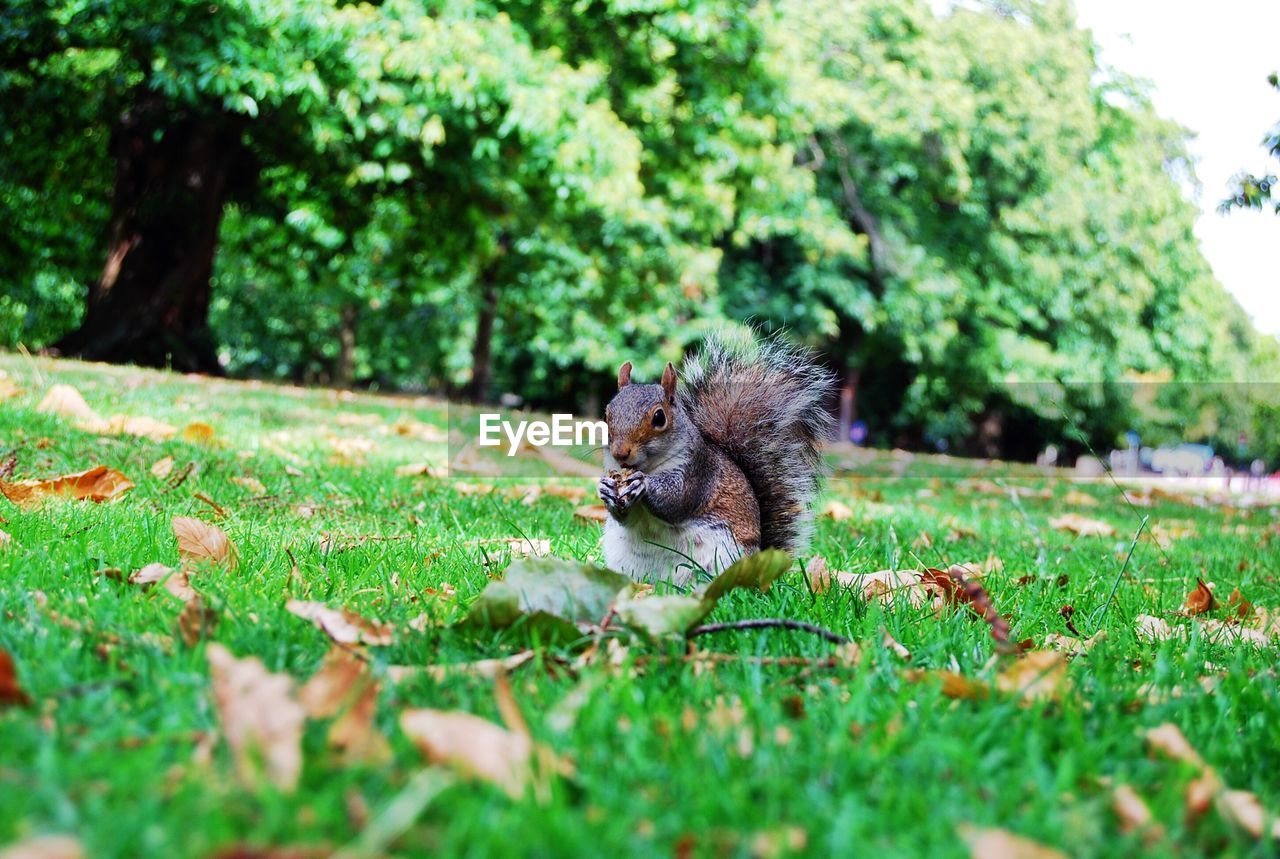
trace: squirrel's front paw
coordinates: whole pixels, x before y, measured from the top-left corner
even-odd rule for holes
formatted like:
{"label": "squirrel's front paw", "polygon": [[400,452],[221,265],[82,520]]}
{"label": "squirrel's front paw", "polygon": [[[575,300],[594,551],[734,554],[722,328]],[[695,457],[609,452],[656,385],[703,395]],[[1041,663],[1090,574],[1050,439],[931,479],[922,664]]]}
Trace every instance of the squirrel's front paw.
{"label": "squirrel's front paw", "polygon": [[636,471],[631,473],[618,483],[618,497],[625,504],[629,506],[646,492],[646,474]]}
{"label": "squirrel's front paw", "polygon": [[617,512],[625,508],[625,504],[621,501],[619,482],[614,478],[606,475],[598,480],[598,496],[610,511]]}

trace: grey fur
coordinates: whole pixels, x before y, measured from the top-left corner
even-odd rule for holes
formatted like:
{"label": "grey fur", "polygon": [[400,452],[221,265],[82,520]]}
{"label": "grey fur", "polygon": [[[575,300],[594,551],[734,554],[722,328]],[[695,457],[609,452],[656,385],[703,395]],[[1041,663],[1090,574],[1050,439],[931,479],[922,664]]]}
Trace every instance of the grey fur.
{"label": "grey fur", "polygon": [[749,336],[734,338],[720,336],[710,339],[701,350],[682,364],[677,402],[685,407],[702,436],[723,450],[747,476],[759,503],[761,516],[761,548],[779,548],[794,554],[805,549],[814,529],[812,506],[826,471],[820,444],[833,435],[834,421],[824,402],[833,390],[834,377],[807,354],[774,337],[762,340]]}

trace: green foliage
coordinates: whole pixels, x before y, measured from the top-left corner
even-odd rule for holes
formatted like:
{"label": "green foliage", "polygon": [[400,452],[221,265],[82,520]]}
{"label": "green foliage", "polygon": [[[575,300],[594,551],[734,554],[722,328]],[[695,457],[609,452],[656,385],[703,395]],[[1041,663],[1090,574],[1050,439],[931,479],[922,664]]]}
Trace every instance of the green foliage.
{"label": "green foliage", "polygon": [[[15,0],[0,21],[0,262],[0,344],[46,345],[78,322],[86,289],[103,269],[113,173],[112,130],[125,112],[158,102],[171,120],[232,129],[246,151],[223,216],[210,319],[231,373],[329,383],[519,395],[530,402],[590,408],[608,393],[610,371],[625,358],[649,376],[715,326],[741,321],[790,332],[859,382],[858,409],[880,443],[980,448],[985,435],[1007,451],[1015,434],[1031,447],[1078,432],[1101,444],[1147,419],[1123,398],[1124,381],[1273,378],[1280,367],[1275,341],[1259,336],[1212,275],[1195,242],[1184,131],[1157,116],[1141,85],[1099,65],[1066,0],[970,3],[943,14],[924,0],[776,0],[744,6],[727,0],[559,3],[518,0],[344,4],[333,0],[152,4],[129,0]],[[1061,396],[1028,395],[1028,384],[1049,382]]]}
{"label": "green foliage", "polygon": [[[1274,173],[1257,176],[1242,172],[1233,179],[1234,186],[1232,196],[1220,203],[1220,210],[1225,213],[1234,208],[1252,208],[1261,209],[1273,205],[1276,213],[1280,215],[1280,194],[1276,194],[1276,185],[1280,181]],[[1280,123],[1277,123],[1263,138],[1262,144],[1271,156],[1280,159]],[[1280,72],[1273,72],[1268,78],[1268,83],[1280,92]]]}

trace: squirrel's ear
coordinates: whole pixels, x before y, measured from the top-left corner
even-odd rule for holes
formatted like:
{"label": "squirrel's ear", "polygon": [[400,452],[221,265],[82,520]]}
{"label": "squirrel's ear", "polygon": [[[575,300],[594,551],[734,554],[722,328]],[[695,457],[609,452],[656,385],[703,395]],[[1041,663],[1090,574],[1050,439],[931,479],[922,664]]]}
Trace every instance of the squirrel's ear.
{"label": "squirrel's ear", "polygon": [[626,386],[630,383],[630,378],[633,364],[629,361],[623,364],[619,369],[617,378],[618,388],[620,389]]}
{"label": "squirrel's ear", "polygon": [[664,370],[661,381],[661,385],[669,402],[674,402],[677,378],[674,366],[669,361]]}

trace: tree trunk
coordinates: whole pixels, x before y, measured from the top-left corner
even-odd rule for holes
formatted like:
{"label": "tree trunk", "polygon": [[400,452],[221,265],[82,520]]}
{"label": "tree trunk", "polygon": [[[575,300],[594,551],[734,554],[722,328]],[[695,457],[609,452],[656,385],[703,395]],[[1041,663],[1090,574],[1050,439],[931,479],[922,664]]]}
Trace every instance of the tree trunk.
{"label": "tree trunk", "polygon": [[220,372],[208,321],[211,276],[221,217],[233,182],[243,179],[248,153],[241,139],[242,123],[238,118],[216,114],[198,115],[174,108],[158,96],[147,95],[122,116],[112,135],[111,148],[116,166],[108,251],[101,277],[89,292],[86,314],[80,328],[66,335],[53,347],[62,354],[109,362],[172,367],[181,371]]}
{"label": "tree trunk", "polygon": [[497,290],[490,273],[486,272],[483,276],[483,289],[477,319],[477,328],[472,354],[472,375],[467,391],[468,399],[474,403],[485,402],[492,380],[492,338],[497,306]]}
{"label": "tree trunk", "polygon": [[857,393],[861,372],[857,366],[851,364],[846,367],[842,377],[839,398],[838,431],[838,439],[843,442],[850,441],[850,430],[853,423],[857,418]]}
{"label": "tree trunk", "polygon": [[344,389],[351,388],[354,383],[356,336],[357,308],[352,304],[347,304],[341,307],[339,329],[339,354],[337,358],[334,375],[335,386]]}

